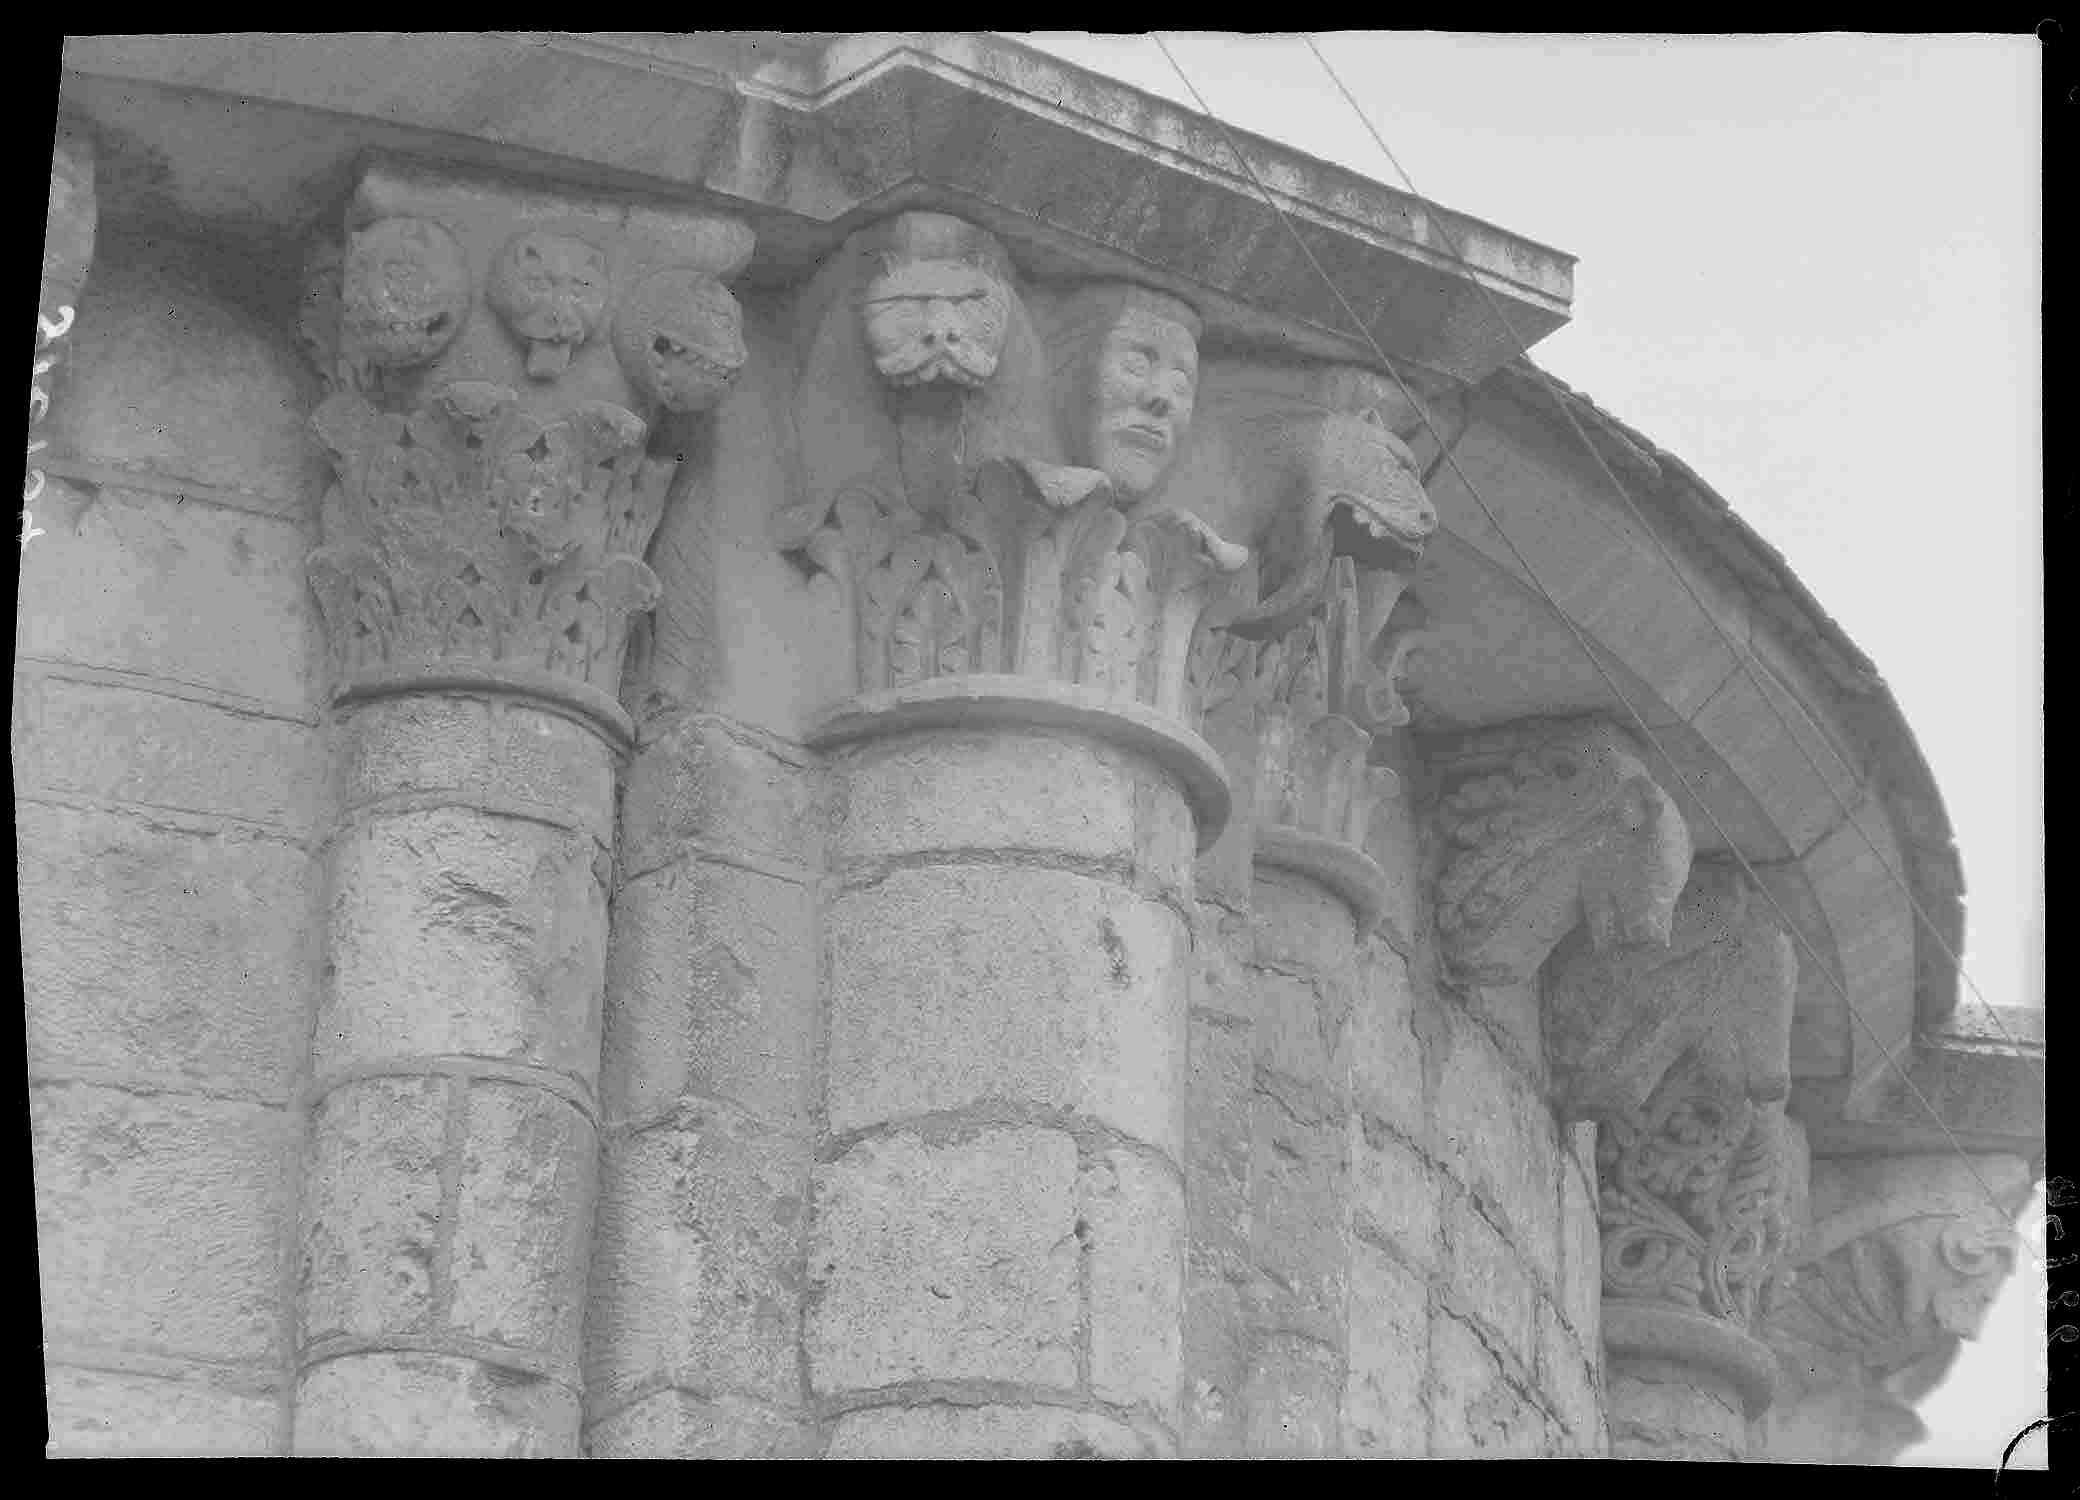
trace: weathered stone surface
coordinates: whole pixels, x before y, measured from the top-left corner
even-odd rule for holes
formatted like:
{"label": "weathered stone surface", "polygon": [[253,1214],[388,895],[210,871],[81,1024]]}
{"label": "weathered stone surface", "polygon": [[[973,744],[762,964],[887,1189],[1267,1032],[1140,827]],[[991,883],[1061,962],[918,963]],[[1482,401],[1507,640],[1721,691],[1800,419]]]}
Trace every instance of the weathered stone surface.
{"label": "weathered stone surface", "polygon": [[1566,1326],[1551,1304],[1541,1299],[1538,1306],[1538,1352],[1536,1368],[1539,1386],[1568,1438],[1562,1449],[1591,1454],[1601,1452],[1605,1445],[1604,1417],[1599,1373],[1600,1341],[1592,1337],[1585,1346]]}
{"label": "weathered stone surface", "polygon": [[935,850],[1016,849],[1144,868],[1170,889],[1182,887],[1195,846],[1189,811],[1167,774],[1137,755],[1077,737],[980,731],[903,736],[876,743],[853,756],[836,777],[842,790],[831,853],[837,860],[878,860]]}
{"label": "weathered stone surface", "polygon": [[1252,1101],[1251,1266],[1256,1273],[1247,1285],[1251,1321],[1258,1328],[1305,1335],[1333,1348],[1342,1342],[1350,1174],[1345,1116],[1332,1099],[1313,1099],[1260,1068]]}
{"label": "weathered stone surface", "polygon": [[1342,1361],[1334,1351],[1309,1339],[1272,1334],[1256,1340],[1243,1392],[1246,1454],[1255,1457],[1334,1457],[1339,1440]]}
{"label": "weathered stone surface", "polygon": [[1591,1175],[1579,1168],[1584,1155],[1593,1171],[1596,1127],[1592,1121],[1573,1126],[1576,1143],[1573,1159],[1562,1158],[1559,1171],[1560,1312],[1573,1334],[1590,1348],[1597,1348],[1602,1280],[1601,1247],[1597,1199]]}
{"label": "weathered stone surface", "polygon": [[811,1299],[806,1338],[812,1382],[817,1393],[872,1389],[910,1380],[997,1379],[1068,1391],[1077,1382],[1080,1242],[1077,1237],[1077,1160],[1074,1142],[1056,1131],[990,1130],[965,1143],[931,1146],[901,1135],[865,1142],[818,1171],[809,1265]]}
{"label": "weathered stone surface", "polygon": [[[586,1387],[590,1403],[607,1410],[645,1382],[662,1378],[693,1391],[747,1395],[765,1406],[792,1406],[802,1396],[799,1364],[802,1238],[806,1225],[810,1154],[806,1144],[769,1132],[728,1106],[686,1106],[670,1121],[609,1141],[602,1162],[600,1199],[592,1247],[591,1299],[586,1331]],[[684,1418],[685,1442],[734,1443],[739,1437],[700,1437],[712,1421],[726,1435],[748,1420],[763,1431],[763,1418],[718,1412]],[[663,1421],[662,1409],[641,1422]]]}
{"label": "weathered stone surface", "polygon": [[343,714],[338,743],[342,804],[350,811],[378,798],[400,796],[424,798],[447,793],[459,805],[528,805],[565,819],[604,842],[611,839],[614,823],[614,774],[596,730],[565,715],[507,697],[413,694],[358,704]]}
{"label": "weathered stone surface", "polygon": [[574,1456],[578,1437],[578,1402],[570,1388],[543,1378],[446,1355],[411,1353],[367,1353],[331,1359],[302,1375],[298,1388],[292,1450],[301,1456],[522,1457]]}
{"label": "weathered stone surface", "polygon": [[912,1407],[868,1409],[840,1417],[825,1456],[832,1459],[1126,1459],[1163,1456],[1158,1443],[1108,1416],[1060,1407],[991,1405],[965,1406],[934,1403]]}
{"label": "weathered stone surface", "polygon": [[1345,976],[1332,973],[1303,978],[1261,969],[1252,980],[1256,1001],[1253,1034],[1258,1065],[1315,1093],[1325,1102],[1341,1098],[1343,1070],[1337,1066],[1346,1022],[1353,1006],[1354,988]]}
{"label": "weathered stone surface", "polygon": [[816,1098],[812,1062],[819,1023],[813,893],[799,884],[722,865],[695,861],[672,865],[624,884],[616,895],[607,972],[608,1003],[602,1045],[602,1096],[609,1121],[646,1118],[684,1098],[725,1100],[772,1127],[807,1132]]}
{"label": "weathered stone surface", "polygon": [[1515,1248],[1473,1205],[1463,1192],[1447,1189],[1444,1204],[1445,1265],[1449,1293],[1459,1313],[1476,1322],[1527,1370],[1536,1366],[1538,1293]]}
{"label": "weathered stone surface", "polygon": [[1006,1099],[1081,1112],[1178,1157],[1181,1153],[1185,989],[1183,925],[1168,908],[1106,882],[1048,869],[929,867],[898,870],[877,884],[832,901],[823,920],[830,978],[829,1126],[836,1133],[907,1116]]}
{"label": "weathered stone surface", "polygon": [[1439,1156],[1460,1181],[1511,1222],[1512,1240],[1537,1274],[1551,1278],[1557,1261],[1554,1127],[1543,1098],[1505,1060],[1481,1029],[1446,1006],[1446,1025],[1433,1066],[1437,1067],[1433,1128]]}
{"label": "weathered stone surface", "polygon": [[169,1094],[148,1096],[82,1085],[32,1087],[30,1105],[44,1336],[229,1361],[271,1361],[279,1354],[283,1317],[278,1276],[288,1216],[287,1179],[296,1142],[283,1110]]}
{"label": "weathered stone surface", "polygon": [[447,1128],[452,1092],[463,1085],[444,1077],[366,1079],[334,1088],[312,1111],[304,1193],[302,1262],[300,1274],[302,1337],[305,1343],[340,1335],[364,1337],[432,1331],[439,1292],[434,1281],[446,1209],[440,1172],[450,1145]]}
{"label": "weathered stone surface", "polygon": [[24,655],[161,677],[293,708],[311,701],[307,652],[313,638],[301,558],[308,541],[304,530],[283,520],[201,504],[175,504],[176,497],[103,485],[90,493],[53,479],[43,498],[54,520],[22,553],[16,651]]}
{"label": "weathered stone surface", "polygon": [[21,791],[46,790],[192,813],[227,816],[304,835],[313,827],[324,766],[317,738],[306,724],[234,711],[203,701],[18,669],[14,684],[12,749],[16,785]]}
{"label": "weathered stone surface", "polygon": [[1187,1089],[1186,1170],[1190,1188],[1194,1253],[1216,1264],[1238,1265],[1246,1258],[1250,1235],[1252,1139],[1251,1099],[1255,1088],[1251,1038],[1246,1028],[1193,1016],[1190,1031],[1190,1073]]}
{"label": "weathered stone surface", "polygon": [[1349,908],[1315,882],[1283,870],[1267,871],[1260,869],[1251,892],[1251,930],[1255,963],[1261,966],[1301,974],[1313,974],[1351,963],[1355,953],[1353,926]]}
{"label": "weathered stone surface", "polygon": [[1440,1173],[1408,1144],[1370,1114],[1354,1113],[1349,1118],[1347,1138],[1351,1172],[1349,1211],[1356,1236],[1388,1249],[1407,1264],[1426,1268],[1440,1263]]}
{"label": "weathered stone surface", "polygon": [[449,1273],[452,1283],[448,1325],[467,1336],[545,1355],[558,1371],[575,1372],[585,1297],[598,1157],[593,1125],[566,1102],[539,1089],[478,1080],[469,1086],[463,1129]]}
{"label": "weathered stone surface", "polygon": [[1350,1082],[1355,1103],[1412,1139],[1425,1135],[1426,1109],[1422,1053],[1412,1022],[1413,996],[1406,962],[1380,942],[1362,948],[1358,966],[1359,986],[1349,1025]]}
{"label": "weathered stone surface", "polygon": [[1729,1383],[1702,1376],[1696,1368],[1665,1361],[1620,1359],[1612,1362],[1607,1375],[1610,1450],[1612,1457],[1712,1461],[1739,1459],[1747,1444],[1746,1422],[1739,1398]]}
{"label": "weathered stone surface", "polygon": [[1491,1350],[1465,1321],[1442,1311],[1431,1322],[1430,1453],[1434,1457],[1539,1457],[1547,1450],[1548,1436],[1544,1417],[1513,1375],[1507,1374]]}
{"label": "weathered stone surface", "polygon": [[1420,1277],[1374,1247],[1361,1243],[1353,1247],[1349,1271],[1348,1364],[1341,1415],[1341,1450],[1346,1457],[1419,1457],[1425,1453],[1430,1433],[1424,1394],[1429,1333],[1428,1289]]}
{"label": "weathered stone surface", "polygon": [[817,1457],[814,1428],[801,1420],[752,1401],[726,1395],[708,1399],[680,1390],[663,1390],[650,1395],[594,1423],[586,1432],[586,1454],[595,1459],[801,1459]]}
{"label": "weathered stone surface", "polygon": [[239,832],[193,833],[120,814],[18,802],[15,811],[20,882],[24,994],[31,1070],[41,1075],[83,1066],[128,1075],[183,1079],[211,1088],[283,1100],[306,1047],[312,865],[304,851],[275,839]]}
{"label": "weathered stone surface", "polygon": [[622,797],[622,863],[624,869],[640,873],[681,855],[690,842],[810,868],[819,862],[824,824],[817,774],[754,743],[709,718],[681,719],[640,747],[627,772]]}
{"label": "weathered stone surface", "polygon": [[[315,466],[303,423],[316,389],[280,325],[233,300],[262,289],[250,257],[154,233],[149,239],[104,234],[86,298],[81,301],[68,389],[51,422],[53,450],[99,465],[140,470],[265,497],[286,510],[308,503]],[[300,584],[300,565],[287,576]]]}
{"label": "weathered stone surface", "polygon": [[463,1055],[535,1064],[591,1084],[597,1068],[607,898],[594,873],[595,846],[588,836],[456,808],[379,816],[343,832],[333,852],[328,975],[321,986],[313,1050],[318,1071],[398,1057]]}
{"label": "weathered stone surface", "polygon": [[75,1367],[52,1360],[45,1365],[49,1456],[197,1457],[263,1457],[279,1452],[283,1405],[281,1397],[233,1388],[203,1371],[179,1378]]}
{"label": "weathered stone surface", "polygon": [[1181,1374],[1181,1333],[1185,1200],[1174,1169],[1134,1152],[1114,1149],[1083,1169],[1079,1186],[1080,1224],[1088,1259],[1089,1384],[1094,1395],[1117,1406],[1147,1406],[1172,1428],[1177,1424]]}

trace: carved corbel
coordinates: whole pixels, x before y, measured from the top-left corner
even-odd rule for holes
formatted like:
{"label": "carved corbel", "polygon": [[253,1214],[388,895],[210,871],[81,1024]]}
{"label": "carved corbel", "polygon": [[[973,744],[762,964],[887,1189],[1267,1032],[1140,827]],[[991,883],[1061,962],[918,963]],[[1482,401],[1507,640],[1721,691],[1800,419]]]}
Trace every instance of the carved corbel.
{"label": "carved corbel", "polygon": [[494,678],[569,700],[615,731],[626,733],[615,699],[630,617],[654,604],[659,584],[642,558],[690,439],[687,424],[718,401],[745,360],[738,308],[722,282],[749,258],[750,232],[730,221],[575,200],[552,217],[539,199],[515,200],[496,186],[376,168],[352,203],[346,245],[313,253],[297,333],[333,388],[312,419],[335,474],[323,508],[324,539],[307,568],[327,626],[339,691],[348,697],[438,679]]}
{"label": "carved corbel", "polygon": [[1778,1363],[1778,1400],[1754,1432],[1760,1456],[1784,1460],[1886,1464],[1927,1434],[1912,1406],[1941,1382],[1964,1340],[1978,1338],[1991,1304],[2016,1266],[2021,1242],[2012,1224],[2034,1184],[2030,1166],[2017,1157],[1940,1155],[1815,1161],[1812,1168],[1810,1221],[1780,1295],[1760,1329]]}
{"label": "carved corbel", "polygon": [[[95,158],[90,138],[61,129],[53,147],[29,402],[28,468],[23,491],[25,507],[32,506],[41,495],[46,479],[35,458],[48,444],[37,432],[49,411],[64,339],[74,326],[79,298],[92,263],[97,217],[94,176]],[[24,539],[34,518],[24,516]]]}
{"label": "carved corbel", "polygon": [[1614,1355],[1691,1366],[1738,1391],[1751,1418],[1770,1404],[1774,1361],[1754,1334],[1779,1290],[1805,1196],[1803,1135],[1785,1115],[1796,964],[1790,936],[1733,865],[1700,861],[1675,908],[1665,945],[1597,945],[1588,930],[1570,937],[1546,965],[1542,1024],[1556,1112],[1561,1119],[1598,1122],[1597,1151],[1605,1342]]}
{"label": "carved corbel", "polygon": [[1689,875],[1691,844],[1686,822],[1668,794],[1654,782],[1627,736],[1603,719],[1526,722],[1468,736],[1434,757],[1447,787],[1436,817],[1446,846],[1435,895],[1436,926],[1446,970],[1458,982],[1495,985],[1528,981],[1571,928],[1586,923],[1590,944],[1600,952],[1620,943],[1666,945],[1678,897]]}

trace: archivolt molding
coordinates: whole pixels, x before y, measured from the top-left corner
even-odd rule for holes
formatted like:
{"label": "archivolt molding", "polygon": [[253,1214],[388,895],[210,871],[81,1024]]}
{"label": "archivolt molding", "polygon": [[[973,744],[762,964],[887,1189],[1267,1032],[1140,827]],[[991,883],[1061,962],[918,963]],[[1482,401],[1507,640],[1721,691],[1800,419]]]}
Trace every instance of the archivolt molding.
{"label": "archivolt molding", "polygon": [[642,558],[701,414],[719,401],[746,358],[737,306],[722,282],[749,258],[750,234],[729,221],[518,193],[495,185],[377,167],[360,184],[344,246],[314,250],[298,335],[332,386],[312,421],[335,472],[323,509],[324,542],[309,558],[341,696],[391,690],[441,677],[509,678],[539,693],[567,697],[611,731],[626,733],[615,699],[630,616],[654,605],[659,584]]}

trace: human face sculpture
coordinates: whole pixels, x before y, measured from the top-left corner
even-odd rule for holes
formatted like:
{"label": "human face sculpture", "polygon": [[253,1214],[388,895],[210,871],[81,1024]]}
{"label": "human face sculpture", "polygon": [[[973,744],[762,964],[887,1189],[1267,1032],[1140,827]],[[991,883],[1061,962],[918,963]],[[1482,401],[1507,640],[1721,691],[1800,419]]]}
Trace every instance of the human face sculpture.
{"label": "human face sculpture", "polygon": [[1197,381],[1198,359],[1194,334],[1185,325],[1152,309],[1128,305],[1108,329],[1096,349],[1084,441],[1088,466],[1104,471],[1121,493],[1137,498],[1151,492],[1163,479],[1189,427]]}
{"label": "human face sculpture", "polygon": [[868,285],[860,302],[865,334],[877,372],[894,387],[907,390],[942,383],[962,389],[977,389],[992,376],[1001,357],[1008,325],[1009,292],[999,279],[980,266],[956,259],[904,260],[887,265]]}

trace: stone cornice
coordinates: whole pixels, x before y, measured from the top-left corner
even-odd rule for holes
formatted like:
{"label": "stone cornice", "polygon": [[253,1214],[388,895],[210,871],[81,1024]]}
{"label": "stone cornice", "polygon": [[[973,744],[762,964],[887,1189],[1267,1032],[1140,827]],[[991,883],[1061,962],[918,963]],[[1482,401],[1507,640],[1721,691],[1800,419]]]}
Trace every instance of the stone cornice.
{"label": "stone cornice", "polygon": [[[420,153],[682,201],[691,195],[748,219],[761,241],[753,279],[802,275],[861,223],[907,207],[957,211],[1001,235],[1030,272],[1134,279],[1181,294],[1202,308],[1213,342],[1236,339],[1318,357],[1371,360],[1317,276],[1205,118],[1004,39],[982,34],[870,34],[824,40],[653,34],[342,34],[68,38],[66,96],[120,139],[150,138],[157,157],[145,195],[165,209],[292,236],[305,230],[356,154],[371,148]],[[1448,232],[1523,335],[1537,339],[1566,321],[1572,258],[1462,215],[1433,215],[1402,193],[1257,137],[1239,136],[1252,168],[1306,233],[1391,357],[1455,382],[1477,380],[1510,355],[1442,238]],[[253,101],[248,112],[193,107],[197,94]]]}

